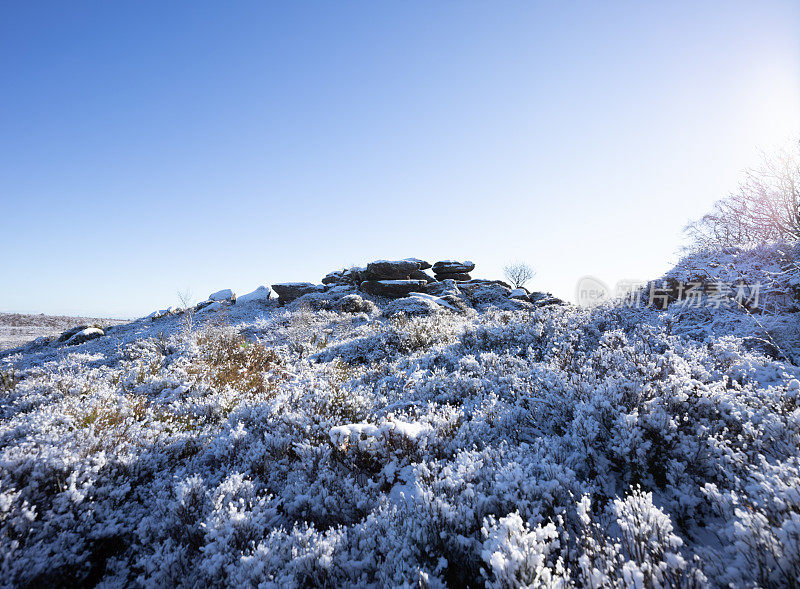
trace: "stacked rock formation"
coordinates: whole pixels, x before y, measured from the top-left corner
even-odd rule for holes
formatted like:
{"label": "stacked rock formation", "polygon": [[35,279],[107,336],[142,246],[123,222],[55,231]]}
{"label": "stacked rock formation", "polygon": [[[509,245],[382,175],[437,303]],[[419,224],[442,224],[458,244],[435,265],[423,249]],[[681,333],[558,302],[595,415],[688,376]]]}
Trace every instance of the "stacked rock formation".
{"label": "stacked rock formation", "polygon": [[[523,288],[514,288],[500,280],[473,278],[470,273],[476,268],[473,261],[442,260],[432,264],[420,258],[406,258],[398,260],[375,260],[362,267],[351,267],[330,272],[317,284],[306,282],[279,283],[272,285],[272,289],[262,286],[251,293],[238,297],[230,288],[212,293],[209,298],[193,307],[194,312],[207,313],[231,305],[257,303],[266,306],[276,303],[281,307],[296,300],[299,305],[314,311],[331,311],[372,314],[378,310],[386,317],[402,314],[409,315],[424,315],[446,311],[464,313],[473,310],[481,311],[494,306],[503,310],[536,309],[549,306],[567,304],[549,293],[531,292]],[[80,343],[103,335],[103,331],[96,326],[83,326],[62,335],[59,342]],[[175,307],[151,313],[146,319],[155,320],[186,311]],[[799,246],[795,246],[793,254],[798,255]],[[278,297],[277,302],[271,295],[273,291]]]}
{"label": "stacked rock formation", "polygon": [[369,263],[361,276],[365,279],[360,284],[361,290],[370,294],[395,298],[406,296],[412,292],[422,292],[428,281],[427,278],[412,278],[412,274],[419,276],[418,272],[427,277],[421,270],[424,261],[412,259],[394,261],[380,260]]}
{"label": "stacked rock formation", "polygon": [[457,281],[469,281],[472,279],[469,273],[474,270],[475,264],[470,261],[461,262],[450,260],[436,262],[432,267],[436,280],[439,281],[451,279]]}
{"label": "stacked rock formation", "polygon": [[[531,308],[561,303],[558,299],[543,293],[530,293],[524,289],[514,289],[503,281],[495,280],[473,279],[470,273],[476,268],[473,261],[444,260],[431,264],[419,258],[407,258],[398,260],[376,260],[364,266],[332,271],[321,280],[322,284],[302,283],[273,284],[273,290],[279,297],[280,306],[299,298],[314,309],[345,310],[349,312],[366,312],[375,305],[362,296],[368,295],[396,299],[397,304],[387,308],[386,313],[399,312],[421,314],[425,310],[443,308],[461,312],[469,308],[482,309],[496,304],[504,308]],[[433,276],[426,271],[432,270]]]}

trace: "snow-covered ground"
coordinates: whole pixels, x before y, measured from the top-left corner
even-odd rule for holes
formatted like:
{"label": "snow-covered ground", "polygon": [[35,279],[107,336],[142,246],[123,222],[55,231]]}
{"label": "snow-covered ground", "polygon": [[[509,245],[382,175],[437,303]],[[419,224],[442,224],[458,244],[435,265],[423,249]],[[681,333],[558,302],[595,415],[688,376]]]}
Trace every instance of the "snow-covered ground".
{"label": "snow-covered ground", "polygon": [[[395,313],[398,304],[372,297],[373,305],[347,306],[356,312],[329,310],[318,293],[283,306],[259,296],[234,305],[215,304],[191,316],[175,312],[114,327],[103,337],[75,346],[40,344],[0,354],[3,368],[0,417],[0,581],[3,585],[290,586],[705,586],[790,586],[800,578],[800,371],[796,365],[798,317],[792,299],[781,299],[768,314],[741,307],[670,305],[666,310],[613,306],[585,309],[555,305],[538,309],[512,301],[473,308],[414,302],[425,317]],[[683,262],[668,279],[698,267],[712,274],[739,269],[790,289],[795,276],[775,249],[758,252],[711,255]]]}
{"label": "snow-covered ground", "polygon": [[39,314],[0,313],[0,350],[17,347],[40,337],[48,337],[57,335],[70,328],[80,325],[89,325],[98,324],[104,326],[115,325],[126,321],[115,319],[103,319],[66,316],[54,316]]}

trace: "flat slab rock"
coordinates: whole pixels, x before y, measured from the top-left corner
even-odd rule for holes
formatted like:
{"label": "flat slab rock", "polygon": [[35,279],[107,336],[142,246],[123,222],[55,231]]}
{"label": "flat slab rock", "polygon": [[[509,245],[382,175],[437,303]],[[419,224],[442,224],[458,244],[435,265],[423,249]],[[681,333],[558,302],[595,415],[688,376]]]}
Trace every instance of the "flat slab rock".
{"label": "flat slab rock", "polygon": [[361,290],[369,294],[394,298],[404,297],[413,292],[422,292],[426,284],[425,280],[370,280],[361,283]]}
{"label": "flat slab rock", "polygon": [[437,280],[424,271],[422,270],[416,270],[409,275],[409,279],[418,280],[423,280],[427,283],[431,283]]}
{"label": "flat slab rock", "polygon": [[420,269],[420,262],[408,259],[404,260],[391,261],[381,260],[370,262],[367,266],[366,271],[369,276],[378,280],[389,280],[408,279],[411,274]]}
{"label": "flat slab rock", "polygon": [[337,284],[344,280],[344,270],[329,272],[321,281],[323,285]]}
{"label": "flat slab rock", "polygon": [[437,261],[432,267],[434,274],[446,274],[467,273],[473,271],[475,267],[474,263],[470,261],[461,262],[452,260]]}
{"label": "flat slab rock", "polygon": [[66,345],[77,345],[106,335],[102,329],[94,327],[87,327],[73,335],[66,343]]}
{"label": "flat slab rock", "polygon": [[442,280],[452,280],[461,282],[470,281],[472,280],[471,274],[463,272],[465,273],[440,273],[436,274],[436,279],[441,281]]}
{"label": "flat slab rock", "polygon": [[417,258],[406,258],[405,261],[410,261],[418,263],[418,269],[423,270],[429,269],[433,266],[430,263],[424,260]]}
{"label": "flat slab rock", "polygon": [[235,293],[230,289],[224,289],[209,295],[208,300],[211,301],[227,302],[231,301],[235,301]]}
{"label": "flat slab rock", "polygon": [[80,325],[69,329],[65,331],[57,338],[57,342],[64,342],[70,339],[78,333],[91,327],[88,325]]}
{"label": "flat slab rock", "polygon": [[318,285],[306,282],[295,282],[291,283],[281,283],[272,285],[272,289],[279,297],[281,303],[289,302],[306,294],[318,292],[323,292],[325,287],[322,285]]}
{"label": "flat slab rock", "polygon": [[269,300],[271,291],[270,289],[262,285],[255,290],[251,292],[241,296],[236,299],[237,304],[245,304],[254,301],[258,301],[265,302]]}

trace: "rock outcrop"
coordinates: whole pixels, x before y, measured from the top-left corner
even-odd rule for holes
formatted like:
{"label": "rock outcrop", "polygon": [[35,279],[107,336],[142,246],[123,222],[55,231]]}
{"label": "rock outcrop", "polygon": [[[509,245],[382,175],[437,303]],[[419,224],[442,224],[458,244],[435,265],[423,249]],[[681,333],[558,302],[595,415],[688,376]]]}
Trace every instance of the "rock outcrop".
{"label": "rock outcrop", "polygon": [[209,295],[208,300],[214,302],[219,302],[234,303],[236,300],[236,296],[234,292],[230,289],[224,289]]}
{"label": "rock outcrop", "polygon": [[472,280],[472,276],[468,273],[448,273],[444,274],[438,274],[434,276],[438,280],[452,280],[460,282],[467,282]]}
{"label": "rock outcrop", "polygon": [[209,314],[224,311],[226,304],[220,301],[207,301],[203,304],[199,305],[195,307],[195,311],[198,315],[205,314]]}
{"label": "rock outcrop", "polygon": [[184,312],[184,309],[175,306],[171,306],[171,307],[164,309],[157,310],[146,316],[145,319],[148,319],[154,321],[170,315],[178,314]]}
{"label": "rock outcrop", "polygon": [[397,280],[370,280],[362,282],[360,286],[361,290],[369,294],[394,298],[404,297],[413,292],[422,292],[426,284],[425,280],[405,280],[399,279]]}
{"label": "rock outcrop", "polygon": [[89,325],[81,325],[69,329],[65,331],[58,337],[56,341],[60,343],[65,342],[72,338],[76,334],[90,327]]}
{"label": "rock outcrop", "polygon": [[461,294],[455,281],[451,279],[446,279],[441,281],[436,281],[427,285],[425,289],[426,293],[437,296],[442,296],[448,294],[456,295],[457,296]]}
{"label": "rock outcrop", "polygon": [[[272,291],[277,295],[278,305],[283,306],[291,303],[293,308],[299,307],[315,311],[332,311],[346,313],[384,314],[387,318],[402,313],[408,315],[427,315],[440,312],[470,313],[492,307],[504,310],[532,310],[553,305],[568,304],[548,293],[530,292],[523,288],[513,288],[504,281],[472,278],[470,274],[476,268],[473,261],[442,260],[432,264],[422,259],[412,257],[396,260],[375,260],[363,266],[334,270],[323,277],[320,284],[305,282],[274,283],[271,289],[262,285],[250,293],[237,297],[231,289],[219,290],[194,307],[195,312],[208,316],[215,311],[223,311],[227,305],[241,305],[251,303],[269,304]],[[183,309],[172,308],[151,314],[148,318],[152,320],[168,315],[183,313]],[[85,325],[63,333],[59,341],[64,343],[81,331],[90,327]],[[99,337],[96,332],[88,331],[80,337]],[[791,253],[784,256],[790,260]]]}
{"label": "rock outcrop", "polygon": [[[394,306],[384,312],[395,313],[405,305],[409,307],[409,314],[423,314],[431,301],[443,308],[453,311],[464,312],[473,307],[481,308],[492,305],[510,309],[559,304],[559,300],[552,298],[542,299],[534,302],[526,289],[513,289],[508,283],[498,280],[473,279],[470,273],[475,269],[475,263],[470,261],[442,260],[432,264],[420,258],[411,257],[398,260],[378,260],[370,262],[364,267],[355,267],[331,272],[322,279],[324,292],[331,295],[360,294],[397,299],[432,297],[424,303],[409,299]],[[316,297],[307,301],[311,307],[339,309],[328,301],[329,297]],[[298,295],[294,292],[280,298],[290,300]],[[304,288],[317,293],[309,283],[304,283]],[[430,268],[434,275],[427,273]],[[342,303],[346,308],[350,303]]]}
{"label": "rock outcrop", "polygon": [[295,282],[291,283],[281,283],[272,285],[272,290],[278,295],[280,304],[284,305],[304,295],[317,292],[323,292],[326,288],[322,285],[317,285],[306,282]]}
{"label": "rock outcrop", "polygon": [[432,269],[437,280],[443,280],[450,279],[458,281],[467,281],[471,280],[470,272],[474,270],[475,264],[470,261],[460,262],[452,260],[446,260],[437,262],[433,264]]}
{"label": "rock outcrop", "polygon": [[263,286],[259,286],[256,290],[236,298],[237,304],[244,304],[256,301],[264,303],[270,299],[271,292],[270,288]]}
{"label": "rock outcrop", "polygon": [[73,346],[71,345],[76,345],[101,337],[105,335],[104,330],[98,327],[87,327],[73,334],[70,338],[66,340],[66,345]]}
{"label": "rock outcrop", "polygon": [[555,305],[566,305],[567,303],[561,299],[554,296],[550,293],[544,292],[534,292],[529,295],[528,300],[529,302],[533,303],[536,308],[540,308]]}
{"label": "rock outcrop", "polygon": [[409,276],[410,279],[419,280],[423,280],[427,283],[437,282],[435,278],[423,270],[419,269],[411,273]]}
{"label": "rock outcrop", "polygon": [[495,281],[472,281],[459,283],[459,288],[464,294],[471,304],[479,306],[502,303],[508,300],[512,290]]}
{"label": "rock outcrop", "polygon": [[367,280],[407,280],[413,272],[420,270],[420,262],[409,259],[393,261],[381,260],[368,263],[366,269]]}
{"label": "rock outcrop", "polygon": [[327,285],[338,284],[344,281],[345,270],[339,270],[328,273],[321,281],[322,285]]}
{"label": "rock outcrop", "polygon": [[[462,282],[472,280],[470,273],[475,268],[475,264],[470,261],[461,262],[450,260],[439,261],[433,264],[419,258],[410,257],[400,260],[378,260],[370,262],[364,267],[355,267],[348,269],[332,271],[322,279],[322,284],[327,286],[345,284],[351,284],[359,286],[365,282],[371,283],[384,281],[411,280],[423,281],[427,284],[433,284],[439,281],[450,280]],[[376,293],[381,290],[381,296],[395,296],[390,294],[383,294],[389,291],[373,285],[368,285]],[[434,276],[424,271],[432,268]]]}
{"label": "rock outcrop", "polygon": [[409,261],[415,262],[417,263],[420,270],[426,270],[431,268],[432,266],[430,263],[424,260],[417,258],[412,258],[407,258],[404,260]]}
{"label": "rock outcrop", "polygon": [[436,262],[432,267],[434,274],[468,273],[474,270],[475,264],[470,261],[461,262],[450,260]]}
{"label": "rock outcrop", "polygon": [[444,294],[444,295],[437,297],[437,303],[455,312],[461,313],[465,313],[472,308],[464,298],[465,297],[452,294]]}

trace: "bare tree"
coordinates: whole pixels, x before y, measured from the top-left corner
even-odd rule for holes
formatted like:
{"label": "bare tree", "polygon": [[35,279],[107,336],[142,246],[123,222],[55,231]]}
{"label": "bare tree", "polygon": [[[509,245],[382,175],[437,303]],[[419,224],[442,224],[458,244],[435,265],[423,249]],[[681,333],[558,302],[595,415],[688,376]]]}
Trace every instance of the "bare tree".
{"label": "bare tree", "polygon": [[522,288],[528,281],[532,279],[535,274],[535,272],[531,266],[521,261],[517,261],[510,263],[503,268],[504,274],[506,278],[514,288]]}
{"label": "bare tree", "polygon": [[178,297],[183,308],[183,326],[185,335],[191,334],[194,322],[194,307],[192,301],[191,289],[187,288],[182,291],[178,291]]}
{"label": "bare tree", "polygon": [[685,230],[691,242],[689,249],[719,249],[732,246],[751,247],[762,243],[780,240],[794,241],[800,238],[800,141],[791,148],[782,150],[771,157],[764,156],[762,167],[748,171],[738,191],[716,202],[713,211],[688,224]]}

